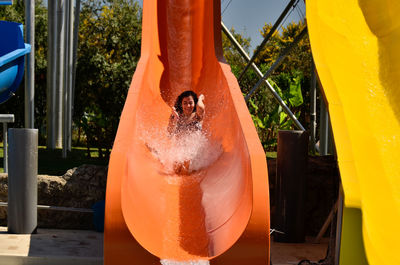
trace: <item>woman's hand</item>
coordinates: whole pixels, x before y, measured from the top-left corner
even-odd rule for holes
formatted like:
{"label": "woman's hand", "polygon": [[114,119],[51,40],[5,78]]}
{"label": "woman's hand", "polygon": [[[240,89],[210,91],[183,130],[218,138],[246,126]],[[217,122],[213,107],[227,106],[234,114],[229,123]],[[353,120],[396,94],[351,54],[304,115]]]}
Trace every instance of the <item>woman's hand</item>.
{"label": "woman's hand", "polygon": [[201,94],[198,99],[198,101],[199,101],[203,102],[205,98],[206,97],[202,94]]}
{"label": "woman's hand", "polygon": [[199,94],[197,105],[197,109],[196,111],[198,115],[200,118],[200,120],[202,120],[204,116],[205,108],[204,101],[205,97],[202,93],[200,96]]}
{"label": "woman's hand", "polygon": [[172,107],[172,112],[170,116],[168,125],[167,130],[170,133],[168,134],[173,134],[176,128],[179,117],[179,115],[175,108],[176,107]]}
{"label": "woman's hand", "polygon": [[171,116],[174,120],[178,120],[179,116],[178,112],[176,111],[175,107],[172,107],[172,111]]}

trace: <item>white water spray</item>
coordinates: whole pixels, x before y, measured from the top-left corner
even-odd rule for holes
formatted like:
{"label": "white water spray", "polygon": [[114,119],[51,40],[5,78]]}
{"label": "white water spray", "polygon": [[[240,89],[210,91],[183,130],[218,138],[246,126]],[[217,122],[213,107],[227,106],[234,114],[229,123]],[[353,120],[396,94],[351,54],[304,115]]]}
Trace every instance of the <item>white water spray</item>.
{"label": "white water spray", "polygon": [[201,131],[188,132],[178,137],[176,136],[169,136],[165,129],[163,130],[151,129],[153,130],[148,130],[142,134],[141,139],[149,149],[153,155],[162,165],[166,174],[172,174],[176,173],[176,166],[180,164],[185,165],[188,174],[198,171],[207,167],[214,163],[222,153],[222,148],[220,144],[211,141],[207,135],[207,134]]}
{"label": "white water spray", "polygon": [[166,260],[162,260],[160,261],[162,265],[208,265],[210,264],[208,260],[204,260],[188,261],[182,261]]}

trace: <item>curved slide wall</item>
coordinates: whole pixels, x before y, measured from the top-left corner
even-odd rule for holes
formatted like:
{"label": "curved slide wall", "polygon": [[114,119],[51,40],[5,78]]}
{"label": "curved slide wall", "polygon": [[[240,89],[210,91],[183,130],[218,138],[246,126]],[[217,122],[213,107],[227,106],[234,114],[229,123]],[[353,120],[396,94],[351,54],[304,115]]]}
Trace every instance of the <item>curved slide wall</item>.
{"label": "curved slide wall", "polygon": [[[312,50],[319,77],[322,84],[328,105],[336,146],[340,171],[344,193],[344,218],[340,264],[400,264],[400,258],[398,251],[400,244],[400,94],[400,2],[396,0],[340,0],[334,1],[306,0],[307,20]],[[362,218],[362,242],[368,262],[355,252],[357,239],[354,235],[357,226],[353,209],[358,209]]]}
{"label": "curved slide wall", "polygon": [[[210,264],[269,264],[269,204],[267,166],[264,153],[238,84],[222,56],[220,21],[220,1],[204,0],[148,0],[144,1],[141,57],[131,84],[122,114],[109,165],[106,200],[104,259],[106,264],[159,264],[159,259],[186,260],[212,259]],[[220,152],[214,161],[189,175],[180,176],[166,171],[153,149],[163,145],[168,121],[175,98],[182,92],[189,89],[205,95],[206,111],[203,127],[211,147]]]}

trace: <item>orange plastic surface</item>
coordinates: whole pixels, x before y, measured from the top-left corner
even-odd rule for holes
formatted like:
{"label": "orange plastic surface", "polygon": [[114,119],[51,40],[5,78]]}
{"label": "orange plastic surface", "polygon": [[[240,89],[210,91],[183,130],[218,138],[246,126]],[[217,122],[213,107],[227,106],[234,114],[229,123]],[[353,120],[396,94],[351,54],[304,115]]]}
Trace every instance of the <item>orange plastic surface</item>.
{"label": "orange plastic surface", "polygon": [[[182,260],[211,260],[211,264],[269,264],[269,194],[266,158],[236,79],[222,57],[220,18],[220,0],[203,0],[145,0],[143,9],[142,48],[140,60],[133,78],[122,114],[109,165],[106,199],[104,259],[104,264],[160,264],[158,259]],[[222,151],[215,162],[189,175],[168,174],[151,150],[153,134],[165,135],[172,105],[179,94],[189,89],[205,96],[206,111],[203,128],[212,144],[221,147]]]}

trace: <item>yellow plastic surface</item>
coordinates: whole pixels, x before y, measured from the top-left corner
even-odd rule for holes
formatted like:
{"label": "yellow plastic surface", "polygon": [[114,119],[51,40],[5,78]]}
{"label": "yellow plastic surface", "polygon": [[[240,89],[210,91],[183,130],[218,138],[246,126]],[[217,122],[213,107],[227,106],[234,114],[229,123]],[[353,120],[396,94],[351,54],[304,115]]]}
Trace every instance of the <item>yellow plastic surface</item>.
{"label": "yellow plastic surface", "polygon": [[362,233],[362,214],[360,208],[355,208],[343,207],[343,214],[341,230],[340,250],[339,261],[339,265],[345,265],[349,264],[354,265],[368,265],[367,257],[366,257]]}
{"label": "yellow plastic surface", "polygon": [[337,151],[339,165],[345,196],[345,207],[360,208],[362,213],[362,230],[364,244],[369,264],[400,264],[400,170],[400,8],[400,0],[306,0],[307,20],[313,56],[328,104]]}

